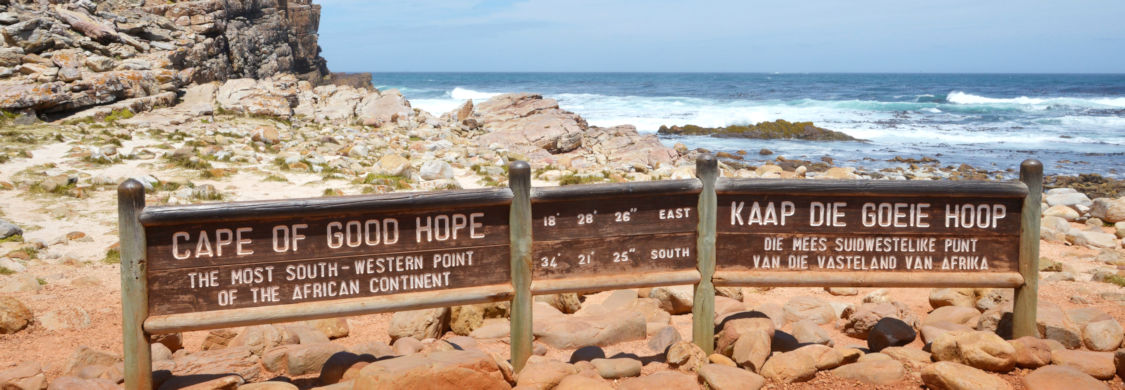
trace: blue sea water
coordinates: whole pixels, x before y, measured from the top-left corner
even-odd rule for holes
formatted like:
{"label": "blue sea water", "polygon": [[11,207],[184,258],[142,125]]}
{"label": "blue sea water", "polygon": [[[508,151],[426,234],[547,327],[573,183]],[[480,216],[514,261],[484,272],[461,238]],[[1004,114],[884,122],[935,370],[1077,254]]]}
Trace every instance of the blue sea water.
{"label": "blue sea water", "polygon": [[[504,92],[535,92],[558,100],[561,107],[580,114],[595,126],[635,125],[639,131],[653,133],[662,125],[722,126],[775,120],[808,121],[867,141],[861,142],[720,139],[698,136],[661,138],[666,145],[681,142],[690,147],[732,152],[746,150],[751,163],[777,158],[816,160],[825,155],[834,158],[837,164],[873,170],[897,164],[886,161],[900,155],[905,158],[934,157],[944,166],[968,165],[998,171],[1017,168],[1021,160],[1033,157],[1044,162],[1047,174],[1096,173],[1113,177],[1125,177],[1125,75],[935,74],[780,74],[656,73],[375,73],[372,79],[379,89],[398,88],[416,107],[438,114],[453,110],[468,98],[477,103]],[[757,150],[768,147],[775,155],[759,156]]]}

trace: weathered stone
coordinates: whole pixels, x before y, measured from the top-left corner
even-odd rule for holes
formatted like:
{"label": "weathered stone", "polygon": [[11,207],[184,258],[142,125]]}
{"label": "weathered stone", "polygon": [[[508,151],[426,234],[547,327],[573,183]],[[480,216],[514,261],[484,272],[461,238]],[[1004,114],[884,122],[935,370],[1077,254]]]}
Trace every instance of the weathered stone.
{"label": "weathered stone", "polygon": [[1105,384],[1075,368],[1055,365],[1049,365],[1037,369],[1023,378],[1023,384],[1030,390],[1107,390],[1110,388]]}
{"label": "weathered stone", "polygon": [[208,332],[208,334],[204,340],[201,349],[204,350],[209,350],[226,348],[237,335],[236,331],[229,329],[215,329]]}
{"label": "weathered stone", "polygon": [[[599,315],[581,315],[565,316],[553,308],[541,302],[537,302],[534,307],[542,309],[535,310],[533,331],[538,340],[555,348],[573,348],[590,345],[606,346],[625,341],[644,339],[648,333],[644,315],[638,312],[629,310],[611,314]],[[547,315],[540,315],[544,306],[555,314]]]}
{"label": "weathered stone", "polygon": [[350,330],[347,318],[343,317],[337,317],[335,318],[330,318],[307,321],[306,324],[314,329],[318,330],[330,339],[335,339],[349,336]]}
{"label": "weathered stone", "polygon": [[687,340],[677,342],[671,345],[666,354],[666,362],[671,366],[683,371],[695,372],[709,361],[707,355],[700,347]]}
{"label": "weathered stone", "polygon": [[709,389],[718,390],[757,390],[761,388],[765,385],[765,378],[755,373],[742,369],[716,364],[707,364],[700,369],[698,373],[703,382]]}
{"label": "weathered stone", "polygon": [[472,305],[457,306],[450,308],[450,319],[449,324],[452,331],[459,335],[469,335],[475,330],[483,326],[486,319],[495,318],[506,318],[509,311],[509,305],[506,301],[496,303],[488,303]]}
{"label": "weathered stone", "polygon": [[1059,217],[1072,222],[1077,220],[1081,215],[1073,208],[1062,205],[1055,205],[1043,210],[1043,216]]}
{"label": "weathered stone", "polygon": [[868,334],[867,340],[869,349],[874,352],[878,352],[887,347],[906,345],[914,341],[917,335],[913,328],[901,320],[892,317],[888,317],[879,320],[871,329]]}
{"label": "weathered stone", "polygon": [[0,365],[0,388],[7,390],[41,390],[46,388],[47,382],[45,375],[40,364],[32,361],[27,361],[19,363],[13,363],[9,365]]}
{"label": "weathered stone", "polygon": [[450,179],[454,178],[454,172],[452,167],[444,161],[438,160],[431,160],[424,163],[418,171],[423,180],[435,180]]}
{"label": "weathered stone", "polygon": [[285,332],[272,325],[259,325],[257,326],[251,326],[246,328],[230,341],[229,346],[244,346],[256,355],[261,355],[264,351],[273,347],[298,340],[289,339],[287,340]]}
{"label": "weathered stone", "polygon": [[570,314],[577,313],[582,307],[582,303],[577,293],[564,293],[562,294],[556,294],[540,295],[533,298],[538,302],[544,302],[554,307],[563,313]]}
{"label": "weathered stone", "polygon": [[792,352],[797,353],[802,353],[810,356],[814,359],[817,370],[824,370],[833,369],[844,364],[844,355],[835,349],[830,347],[818,344],[802,346]]}
{"label": "weathered stone", "polygon": [[660,307],[672,315],[690,313],[692,310],[694,289],[690,286],[665,286],[653,288],[649,294],[649,297],[655,299],[660,303]]}
{"label": "weathered stone", "polygon": [[924,368],[921,372],[922,381],[929,389],[938,390],[1005,390],[1013,388],[1006,381],[984,371],[975,368],[952,362],[938,362]]}
{"label": "weathered stone", "polygon": [[830,371],[836,376],[848,379],[855,380],[872,385],[883,386],[892,385],[901,382],[905,376],[906,372],[903,364],[896,360],[881,360],[863,361],[842,366]]}
{"label": "weathered stone", "polygon": [[117,383],[111,380],[99,378],[91,379],[84,379],[72,376],[62,376],[54,379],[46,389],[49,390],[114,390],[119,389]]}
{"label": "weathered stone", "polygon": [[1014,358],[1017,366],[1023,368],[1030,368],[1032,369],[1047,365],[1051,363],[1051,350],[1049,345],[1044,340],[1029,336],[1023,337],[1009,341],[1015,351]]}
{"label": "weathered stone", "polygon": [[388,332],[392,342],[403,337],[412,337],[416,339],[436,338],[440,338],[445,330],[445,325],[448,321],[450,308],[433,308],[429,309],[396,312],[392,316]]}
{"label": "weathered stone", "polygon": [[650,390],[655,389],[680,390],[695,390],[699,388],[698,382],[696,376],[677,372],[659,372],[653,374],[624,380],[619,382],[618,386],[618,390]]}
{"label": "weathered stone", "polygon": [[288,348],[287,372],[291,375],[305,375],[319,373],[324,365],[333,355],[345,351],[342,345],[327,342],[320,343],[293,345]]}
{"label": "weathered stone", "polygon": [[394,354],[401,355],[407,355],[416,353],[422,350],[423,344],[417,338],[407,336],[399,338],[392,343],[392,347]]}
{"label": "weathered stone", "polygon": [[1061,193],[1049,194],[1044,197],[1044,201],[1050,206],[1062,205],[1064,206],[1073,208],[1077,210],[1079,206],[1088,207],[1092,206],[1093,202],[1084,194],[1076,192],[1071,192],[1067,193]]}
{"label": "weathered stone", "polygon": [[554,389],[555,390],[612,390],[613,388],[606,380],[599,378],[593,378],[580,374],[576,374],[574,375],[570,375],[562,379]]}
{"label": "weathered stone", "polygon": [[557,385],[562,379],[568,376],[576,374],[580,371],[574,366],[567,363],[551,360],[544,360],[544,361],[528,363],[520,373],[517,384],[520,388],[550,389]]}
{"label": "weathered stone", "polygon": [[678,330],[672,326],[664,326],[652,336],[649,339],[647,344],[650,350],[660,353],[666,352],[669,346],[683,339],[682,338]]}
{"label": "weathered stone", "polygon": [[1038,331],[1044,338],[1054,340],[1059,342],[1069,349],[1079,348],[1082,344],[1081,331],[1057,305],[1048,302],[1040,301],[1037,310],[1037,314],[1036,318]]}
{"label": "weathered stone", "polygon": [[1120,197],[1115,199],[1111,198],[1097,198],[1093,200],[1090,212],[1091,216],[1102,220],[1109,223],[1115,223],[1125,221],[1125,197]]}
{"label": "weathered stone", "polygon": [[1117,376],[1121,378],[1125,379],[1125,349],[1120,349],[1114,352],[1114,364],[1116,368]]}
{"label": "weathered stone", "polygon": [[830,347],[834,344],[828,331],[816,324],[808,320],[803,320],[793,323],[791,335],[801,344],[822,344]]}
{"label": "weathered stone", "polygon": [[932,355],[928,352],[918,349],[906,347],[887,347],[878,353],[884,354],[907,365],[915,367],[919,367],[927,365],[932,362]]}
{"label": "weathered stone", "polygon": [[817,371],[816,362],[810,355],[803,353],[799,353],[795,352],[778,353],[772,356],[764,363],[758,373],[767,378],[775,380],[783,383],[802,382],[807,381],[813,378]]}
{"label": "weathered stone", "polygon": [[973,307],[971,302],[969,306],[946,306],[940,307],[932,311],[922,322],[923,325],[928,325],[939,322],[945,322],[972,327],[977,326],[981,313]]}
{"label": "weathered stone", "polygon": [[[509,389],[510,387],[495,359],[487,353],[476,350],[463,351],[453,350],[413,355],[381,360],[368,364],[361,369],[354,383],[355,389],[443,389],[454,388],[477,389]],[[534,365],[530,364],[524,369],[524,373]],[[522,372],[519,379],[525,379]]]}
{"label": "weathered stone", "polygon": [[0,296],[0,334],[11,334],[19,331],[25,328],[29,325],[33,318],[32,312],[18,300],[12,297],[4,296]]}
{"label": "weathered stone", "polygon": [[[190,352],[185,351],[174,354],[175,369],[174,374],[180,377],[235,374],[248,381],[258,380],[263,365],[258,362],[266,363],[266,356],[270,355],[270,351],[265,352],[261,360],[247,349],[240,347],[228,347],[228,348],[204,351]],[[281,363],[273,367],[267,366],[272,371],[284,370],[287,357],[286,351],[289,346],[274,347],[283,351],[275,354]],[[163,387],[170,387],[168,382]]]}
{"label": "weathered stone", "polygon": [[395,89],[391,89],[382,92],[369,94],[356,108],[356,113],[360,122],[367,126],[373,126],[380,127],[390,124],[408,120],[413,112],[409,102],[405,99],[399,91]]}
{"label": "weathered stone", "polygon": [[80,346],[69,358],[63,371],[63,375],[76,375],[83,367],[95,365],[111,366],[123,360],[120,356],[108,352],[95,350],[86,346]]}
{"label": "weathered stone", "polygon": [[1125,330],[1114,318],[1087,323],[1083,332],[1083,341],[1086,347],[1093,351],[1101,351],[1105,352],[1117,350],[1121,346],[1123,337]]}
{"label": "weathered stone", "polygon": [[374,167],[375,173],[380,175],[391,176],[405,177],[409,175],[411,171],[410,161],[395,153],[388,153],[381,158]]}
{"label": "weathered stone", "polygon": [[837,318],[835,311],[829,303],[815,297],[809,296],[799,296],[789,300],[783,307],[787,321],[792,322],[803,320],[809,320],[818,325],[831,323]]}
{"label": "weathered stone", "polygon": [[1102,380],[1107,380],[1112,379],[1116,372],[1113,353],[1075,350],[1060,350],[1052,352],[1052,364],[1075,368],[1095,378]]}
{"label": "weathered stone", "polygon": [[762,330],[747,330],[739,334],[738,339],[734,342],[730,351],[730,356],[739,366],[756,372],[760,371],[770,354],[772,349],[772,339],[766,331]]}
{"label": "weathered stone", "polygon": [[853,312],[845,313],[846,320],[844,332],[849,336],[864,339],[866,339],[871,328],[875,326],[879,320],[889,317],[899,319],[911,326],[915,326],[918,322],[916,318],[907,306],[899,302],[893,302],[889,303],[865,303],[855,308]]}
{"label": "weathered stone", "polygon": [[637,376],[640,375],[642,367],[641,361],[630,358],[612,358],[610,359],[594,359],[590,361],[596,368],[599,375],[603,378],[610,379],[614,379]]}
{"label": "weathered stone", "polygon": [[838,296],[853,296],[858,295],[858,289],[851,287],[824,287],[825,291],[831,295]]}
{"label": "weathered stone", "polygon": [[930,343],[946,333],[957,331],[971,331],[975,330],[973,327],[945,322],[939,322],[922,326],[920,331],[924,343]]}
{"label": "weathered stone", "polygon": [[0,219],[0,239],[5,239],[14,236],[23,234],[23,230],[16,225],[6,220]]}
{"label": "weathered stone", "polygon": [[1015,365],[1015,350],[1013,346],[995,334],[990,332],[974,331],[976,332],[951,332],[936,339],[931,346],[932,357],[937,361],[951,361],[994,372],[1009,372]]}

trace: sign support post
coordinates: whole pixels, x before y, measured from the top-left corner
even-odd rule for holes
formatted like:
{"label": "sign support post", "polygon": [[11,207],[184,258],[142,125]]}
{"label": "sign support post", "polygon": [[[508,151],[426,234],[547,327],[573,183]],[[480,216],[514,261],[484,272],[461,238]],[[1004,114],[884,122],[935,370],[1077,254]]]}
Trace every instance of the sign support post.
{"label": "sign support post", "polygon": [[531,183],[529,163],[522,161],[514,161],[509,167],[509,185],[513,194],[510,210],[509,228],[511,247],[511,275],[513,294],[510,317],[510,330],[511,362],[516,373],[520,372],[530,356],[533,339],[532,326],[531,265],[532,249],[532,218],[530,196]]}
{"label": "sign support post", "polygon": [[118,194],[120,246],[121,291],[122,299],[124,355],[124,388],[129,389],[149,389],[153,388],[151,372],[151,351],[148,337],[143,328],[144,321],[148,316],[148,306],[146,246],[145,231],[138,218],[145,206],[145,194],[143,185],[133,178],[119,185]]}
{"label": "sign support post", "polygon": [[1013,338],[1038,335],[1037,324],[1037,302],[1039,263],[1039,250],[1043,169],[1042,164],[1036,160],[1030,159],[1022,162],[1020,168],[1020,179],[1027,187],[1028,193],[1022,208],[1019,257],[1019,270],[1023,278],[1023,284],[1015,289],[1013,311]]}
{"label": "sign support post", "polygon": [[697,251],[700,280],[695,286],[692,311],[693,319],[693,342],[709,355],[713,352],[714,342],[714,308],[715,288],[712,280],[716,266],[716,230],[717,198],[715,187],[718,174],[717,160],[711,154],[702,154],[697,159],[696,175],[702,182],[703,186],[697,207],[698,221]]}

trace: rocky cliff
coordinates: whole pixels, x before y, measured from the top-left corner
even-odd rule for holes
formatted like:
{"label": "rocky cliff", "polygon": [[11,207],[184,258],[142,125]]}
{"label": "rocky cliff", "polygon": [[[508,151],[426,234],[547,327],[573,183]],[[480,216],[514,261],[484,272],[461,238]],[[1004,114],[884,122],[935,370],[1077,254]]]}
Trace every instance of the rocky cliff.
{"label": "rocky cliff", "polygon": [[18,1],[0,0],[0,34],[3,40],[0,50],[0,109],[11,111],[33,111],[38,114],[65,113],[128,99],[138,99],[141,106],[165,103],[170,94],[189,84],[239,78],[266,78],[280,74],[294,74],[315,84],[328,74],[325,60],[319,56],[318,34],[320,6],[308,0],[210,0],[170,2],[156,0],[60,1]]}

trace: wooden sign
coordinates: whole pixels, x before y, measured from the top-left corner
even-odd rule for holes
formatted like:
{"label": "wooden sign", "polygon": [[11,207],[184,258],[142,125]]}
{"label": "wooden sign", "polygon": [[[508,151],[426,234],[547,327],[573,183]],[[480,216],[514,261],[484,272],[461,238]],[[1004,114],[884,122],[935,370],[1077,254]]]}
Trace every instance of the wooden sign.
{"label": "wooden sign", "polygon": [[698,223],[697,206],[700,188],[697,180],[663,181],[538,189],[532,196],[533,250],[533,277],[538,280],[617,275],[635,275],[656,271],[694,270],[697,264],[696,233]]}
{"label": "wooden sign", "polygon": [[503,284],[509,283],[509,245],[507,191],[466,191],[458,194],[389,195],[230,204],[146,209],[140,218],[146,229],[148,262],[149,313],[159,315],[233,309]]}
{"label": "wooden sign", "polygon": [[717,267],[720,271],[799,272],[1018,272],[1021,214],[1026,190],[1022,185],[999,183],[892,183],[853,182],[819,183],[810,180],[794,183],[774,183],[771,189],[760,183],[729,182],[721,183],[718,190]]}

